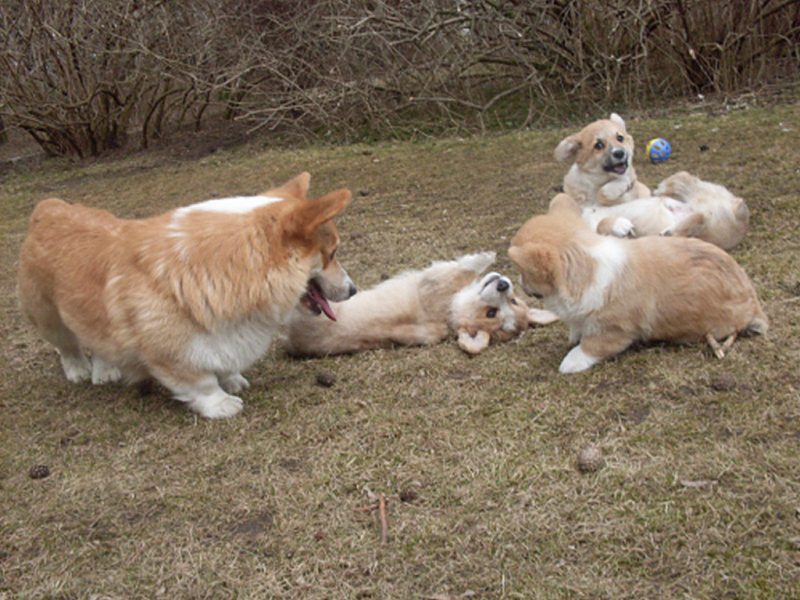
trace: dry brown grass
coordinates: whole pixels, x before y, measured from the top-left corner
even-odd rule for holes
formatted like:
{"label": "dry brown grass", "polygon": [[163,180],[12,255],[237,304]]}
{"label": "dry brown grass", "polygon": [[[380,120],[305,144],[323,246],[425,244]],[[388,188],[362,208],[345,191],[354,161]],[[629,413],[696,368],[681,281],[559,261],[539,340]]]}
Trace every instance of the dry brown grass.
{"label": "dry brown grass", "polygon": [[[428,348],[387,350],[319,360],[292,360],[276,348],[251,370],[244,414],[227,421],[204,421],[170,400],[166,391],[68,384],[53,353],[21,320],[12,294],[16,257],[33,203],[52,194],[137,218],[211,196],[254,192],[310,169],[314,193],[349,186],[357,197],[340,222],[343,261],[358,284],[366,289],[386,274],[479,250],[498,250],[500,270],[513,274],[505,253],[510,236],[527,217],[543,209],[565,170],[551,155],[565,131],[535,131],[499,137],[277,151],[249,147],[183,162],[165,154],[144,154],[87,165],[48,163],[11,172],[0,191],[2,253],[0,349],[0,598],[283,599],[396,598],[768,599],[800,597],[800,275],[798,268],[800,105],[733,111],[678,111],[657,120],[628,121],[641,149],[652,136],[671,140],[675,157],[659,167],[637,160],[639,175],[650,186],[681,168],[726,185],[749,200],[753,230],[733,253],[756,282],[773,326],[767,337],[742,340],[719,362],[702,346],[636,348],[583,374],[561,377],[556,368],[568,348],[563,325],[533,330],[519,340],[470,358],[450,342]],[[588,441],[604,449],[608,465],[596,473],[582,474],[574,467],[578,451]],[[375,501],[382,492],[388,499],[389,542],[382,545]],[[38,463],[50,467],[49,478],[32,480],[28,470]],[[337,380],[330,389],[316,384],[317,372],[332,372]]]}

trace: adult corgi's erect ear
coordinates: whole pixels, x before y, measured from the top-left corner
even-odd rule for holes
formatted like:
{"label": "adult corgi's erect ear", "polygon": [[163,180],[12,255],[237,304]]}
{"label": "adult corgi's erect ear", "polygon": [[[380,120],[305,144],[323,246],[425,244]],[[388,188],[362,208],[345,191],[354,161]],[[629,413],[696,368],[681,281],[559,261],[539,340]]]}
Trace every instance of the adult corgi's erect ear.
{"label": "adult corgi's erect ear", "polygon": [[266,196],[276,196],[284,198],[307,199],[307,195],[310,185],[311,174],[307,172],[303,172],[280,186],[263,192],[259,195]]}
{"label": "adult corgi's erect ear", "polygon": [[315,200],[305,200],[297,202],[293,208],[284,229],[289,233],[296,234],[310,239],[321,226],[341,214],[351,200],[351,195],[350,191],[343,189],[328,194]]}

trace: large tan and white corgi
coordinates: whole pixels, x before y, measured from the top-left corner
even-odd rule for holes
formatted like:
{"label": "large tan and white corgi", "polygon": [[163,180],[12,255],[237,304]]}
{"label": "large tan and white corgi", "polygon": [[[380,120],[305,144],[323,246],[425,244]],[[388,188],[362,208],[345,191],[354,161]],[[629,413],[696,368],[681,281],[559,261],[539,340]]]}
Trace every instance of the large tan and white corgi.
{"label": "large tan and white corgi", "polygon": [[572,197],[582,206],[608,206],[630,201],[639,198],[650,196],[650,189],[639,181],[633,164],[634,148],[634,140],[627,130],[624,120],[616,113],[612,113],[608,119],[603,119],[593,122],[577,133],[567,137],[558,144],[554,152],[555,159],[564,162],[571,161],[572,165],[563,180],[563,191]]}
{"label": "large tan and white corgi", "polygon": [[582,218],[580,208],[569,195],[560,194],[552,200],[548,214],[534,217],[522,226],[512,240],[509,255],[522,272],[522,287],[526,293],[543,298],[545,307],[557,314],[569,326],[569,343],[575,345],[562,361],[559,371],[566,373],[582,371],[602,360],[622,352],[636,341],[657,340],[687,342],[706,339],[720,359],[740,332],[764,333],[769,325],[754,288],[744,271],[726,252],[714,245],[694,238],[653,236],[634,239],[624,239],[596,234]]}
{"label": "large tan and white corgi", "polygon": [[352,281],[336,259],[338,235],[332,219],[344,210],[352,194],[343,189],[311,201],[306,197],[311,176],[305,172],[284,185],[256,196],[216,199],[172,210],[160,216],[138,220],[122,220],[104,211],[51,199],[38,203],[31,218],[28,235],[22,246],[18,279],[18,294],[21,308],[44,338],[57,348],[66,377],[73,382],[89,379],[96,384],[121,380],[136,381],[151,375],[171,390],[175,397],[205,417],[229,417],[241,411],[243,403],[235,394],[250,385],[241,373],[263,355],[279,328],[298,303],[334,318],[327,300],[343,301],[356,292]]}
{"label": "large tan and white corgi", "polygon": [[525,303],[514,295],[511,281],[497,273],[481,274],[495,260],[495,252],[486,252],[462,257],[453,261],[435,262],[426,269],[403,273],[359,294],[347,302],[332,305],[337,317],[336,322],[322,319],[299,306],[291,317],[284,346],[291,355],[318,356],[355,352],[382,347],[436,344],[455,333],[461,349],[473,354],[483,350],[493,341],[506,341],[526,331],[529,326],[555,321],[557,317],[548,312],[528,308]]}

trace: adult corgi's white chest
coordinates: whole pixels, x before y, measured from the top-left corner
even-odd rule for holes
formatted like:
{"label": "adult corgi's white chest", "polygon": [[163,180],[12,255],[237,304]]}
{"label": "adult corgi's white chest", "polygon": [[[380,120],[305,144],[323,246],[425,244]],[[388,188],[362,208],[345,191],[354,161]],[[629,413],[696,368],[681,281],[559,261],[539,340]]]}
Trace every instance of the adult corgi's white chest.
{"label": "adult corgi's white chest", "polygon": [[186,352],[188,361],[199,369],[220,373],[237,373],[247,368],[264,355],[275,336],[279,325],[275,320],[264,315],[254,315],[233,322],[219,323],[213,332],[196,333],[192,338]]}

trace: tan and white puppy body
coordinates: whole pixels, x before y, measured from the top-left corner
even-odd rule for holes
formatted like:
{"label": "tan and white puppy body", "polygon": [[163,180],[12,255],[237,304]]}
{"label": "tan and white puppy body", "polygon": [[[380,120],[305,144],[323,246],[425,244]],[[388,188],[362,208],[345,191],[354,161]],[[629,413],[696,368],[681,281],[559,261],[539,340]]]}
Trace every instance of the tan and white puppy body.
{"label": "tan and white puppy body", "polygon": [[461,349],[471,353],[481,352],[492,341],[504,341],[520,334],[532,324],[558,318],[545,311],[529,310],[524,302],[514,296],[511,281],[494,272],[481,278],[480,274],[495,260],[495,252],[486,252],[462,257],[453,261],[434,262],[428,269],[407,272],[387,280],[343,303],[332,305],[337,317],[336,323],[322,319],[299,307],[291,316],[284,346],[291,355],[320,356],[355,352],[382,347],[436,344],[456,333]]}
{"label": "tan and white puppy body", "polygon": [[554,155],[557,160],[563,162],[571,161],[572,165],[563,180],[564,192],[572,197],[582,206],[609,206],[649,196],[651,191],[643,183],[639,182],[633,165],[634,141],[631,135],[627,132],[624,120],[617,113],[612,113],[609,118],[596,121],[587,126],[581,131],[562,140],[555,149]]}
{"label": "tan and white puppy body", "polygon": [[623,237],[639,237],[653,235],[668,235],[699,238],[727,250],[738,244],[743,238],[749,227],[749,210],[744,200],[736,196],[721,185],[703,181],[684,171],[671,176],[662,182],[656,189],[653,196],[611,206],[588,206],[583,208],[582,215],[592,229],[602,234]]}
{"label": "tan and white puppy body", "polygon": [[509,255],[521,271],[523,288],[527,293],[544,299],[545,306],[568,324],[570,344],[577,344],[561,362],[560,371],[564,373],[578,372],[623,351],[635,342],[660,340],[681,343],[706,339],[720,358],[740,332],[764,333],[769,325],[752,284],[743,270],[731,257],[717,246],[693,238],[656,236],[633,239],[622,239],[595,234],[581,217],[580,207],[568,196],[562,193],[552,200],[548,214],[531,218],[512,239]]}
{"label": "tan and white puppy body", "polygon": [[282,186],[253,197],[218,199],[180,208],[150,219],[122,220],[104,211],[51,199],[40,202],[33,213],[27,237],[22,246],[18,279],[18,294],[22,310],[41,333],[58,350],[66,377],[72,381],[92,380],[96,384],[120,380],[137,381],[151,374],[191,408],[206,417],[228,417],[240,412],[243,400],[233,395],[250,385],[240,373],[263,355],[278,330],[299,301],[312,310],[332,314],[326,299],[344,300],[356,292],[354,285],[335,257],[339,237],[332,220],[350,202],[350,192],[341,189],[316,200],[306,199],[310,177],[306,172]]}

